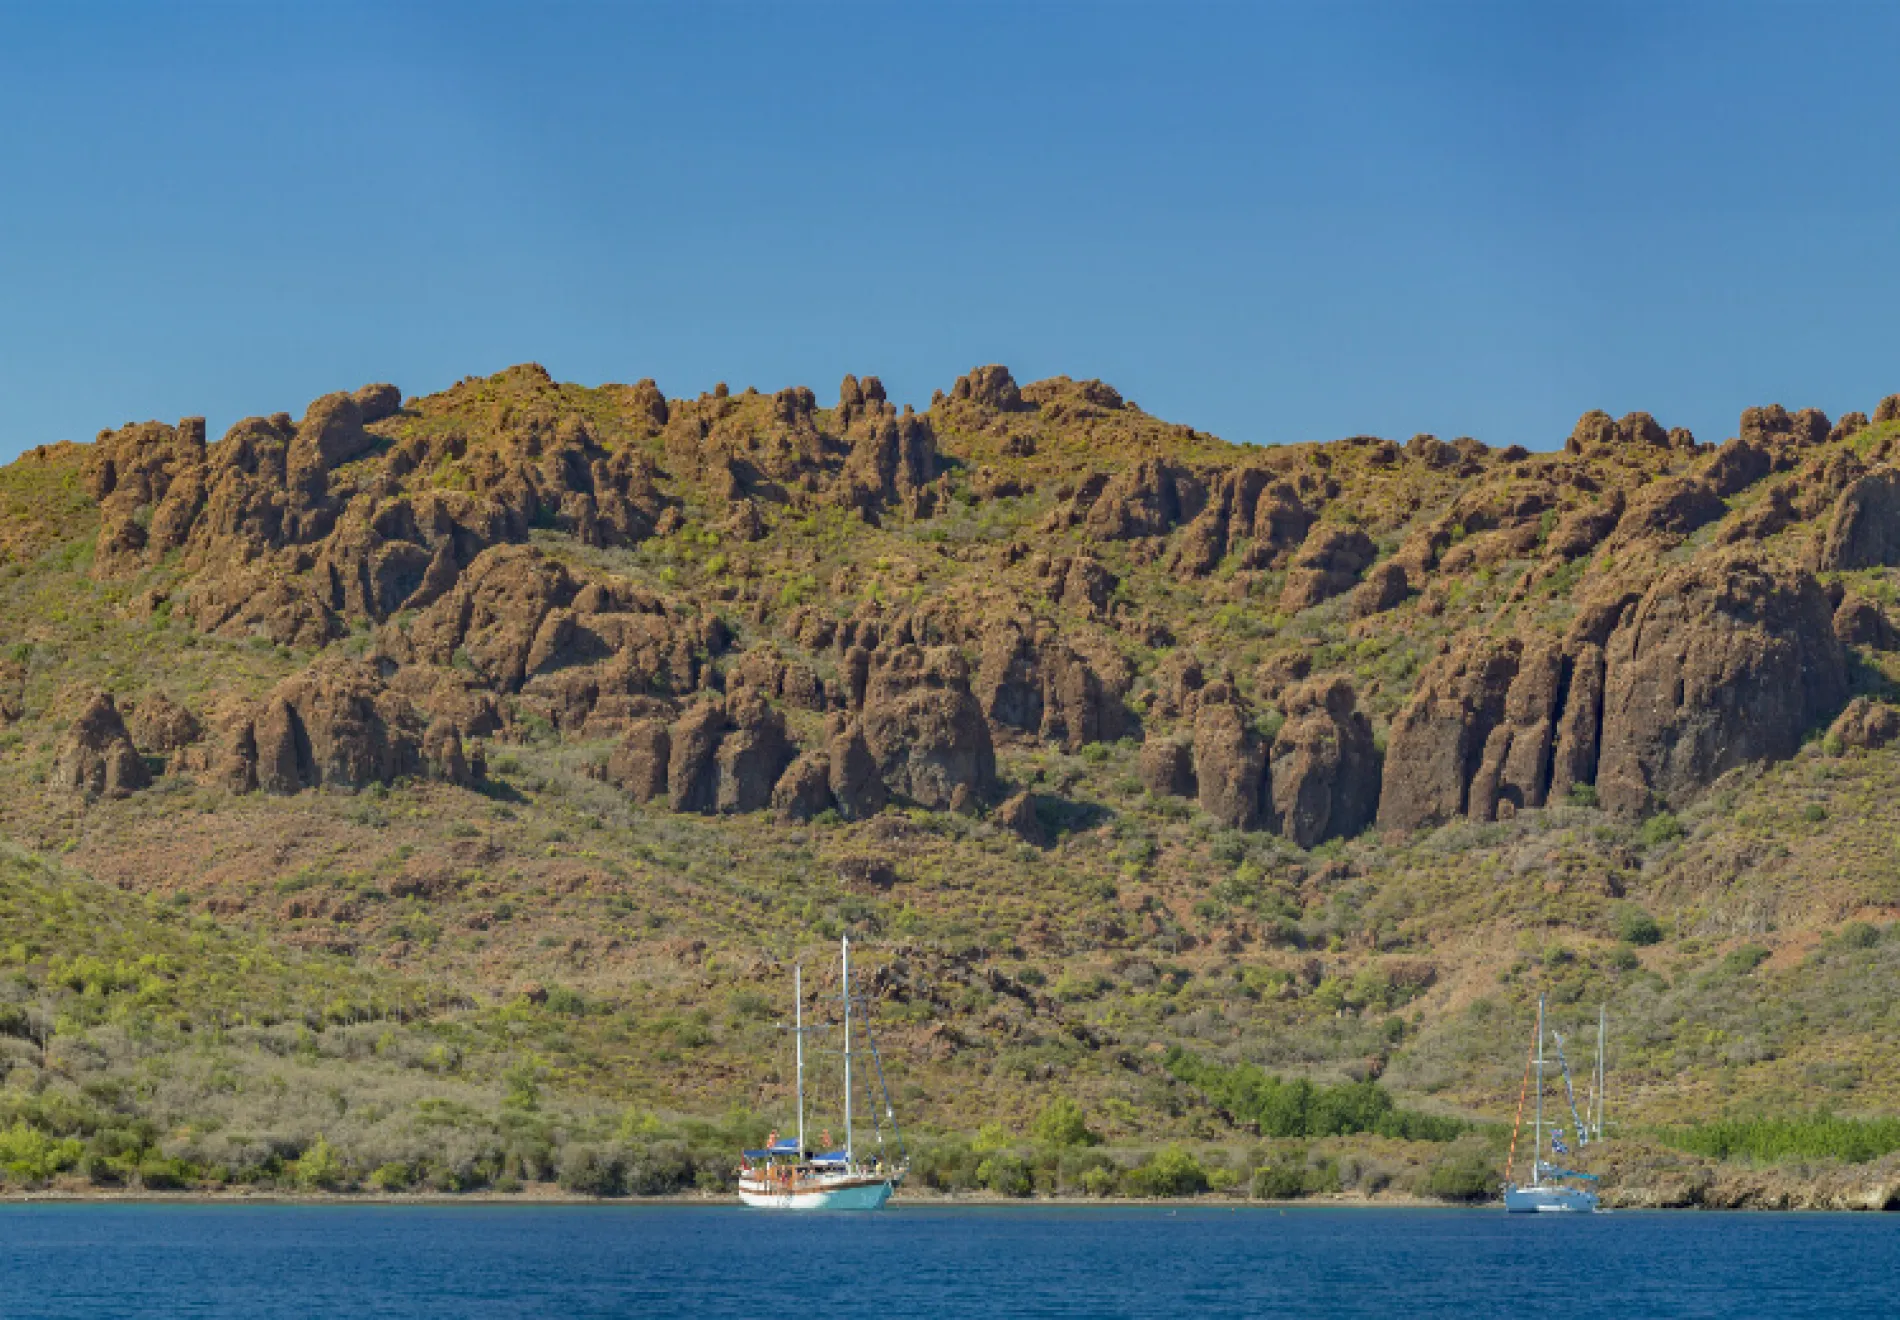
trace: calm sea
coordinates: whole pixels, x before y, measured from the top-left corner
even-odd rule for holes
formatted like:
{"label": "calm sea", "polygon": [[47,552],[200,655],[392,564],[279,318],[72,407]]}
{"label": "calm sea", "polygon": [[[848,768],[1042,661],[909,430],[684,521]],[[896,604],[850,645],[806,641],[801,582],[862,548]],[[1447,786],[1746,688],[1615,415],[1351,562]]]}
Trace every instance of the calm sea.
{"label": "calm sea", "polygon": [[789,1216],[718,1207],[16,1205],[0,1206],[0,1317],[205,1316],[259,1317],[982,1316],[1524,1316],[1537,1313],[1620,1317],[1900,1315],[1900,1217],[1691,1213],[1517,1218],[1495,1211],[1318,1209],[894,1208],[873,1216]]}

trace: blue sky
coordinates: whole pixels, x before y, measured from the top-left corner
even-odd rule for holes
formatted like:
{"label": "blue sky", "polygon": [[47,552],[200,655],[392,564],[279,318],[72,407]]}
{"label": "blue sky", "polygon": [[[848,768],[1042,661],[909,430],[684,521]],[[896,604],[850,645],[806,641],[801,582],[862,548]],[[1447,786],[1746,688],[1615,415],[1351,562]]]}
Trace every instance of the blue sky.
{"label": "blue sky", "polygon": [[1640,409],[1719,441],[1754,402],[1864,410],[1900,386],[1900,117],[1890,72],[1900,6],[1695,4],[965,5],[427,6],[263,3],[27,6],[0,0],[0,455],[135,419],[207,414],[214,436],[243,414],[300,410],[317,393],[387,378],[414,395],[527,359],[584,383],[654,376],[669,394],[807,382],[828,400],[844,372],[880,374],[895,397],[920,404],[973,364],[1001,360],[1023,380],[1058,373],[1106,378],[1150,411],[1243,442],[1431,432],[1552,448],[1585,408]]}

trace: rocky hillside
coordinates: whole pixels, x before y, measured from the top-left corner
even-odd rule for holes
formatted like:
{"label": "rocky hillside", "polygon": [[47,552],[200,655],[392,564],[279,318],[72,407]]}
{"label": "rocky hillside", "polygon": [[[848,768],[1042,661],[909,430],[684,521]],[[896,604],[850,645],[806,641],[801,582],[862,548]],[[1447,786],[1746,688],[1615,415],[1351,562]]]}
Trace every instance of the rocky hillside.
{"label": "rocky hillside", "polygon": [[207,437],[202,420],[140,423],[27,454],[0,474],[0,834],[96,876],[287,946],[323,950],[499,1008],[570,988],[639,1027],[612,1039],[575,1029],[552,1054],[572,1086],[690,1113],[779,1104],[785,1080],[753,1057],[774,1039],[755,1001],[782,994],[782,959],[844,928],[869,942],[911,1108],[946,1128],[1032,1113],[1057,1091],[1076,1093],[1116,1139],[1232,1133],[1236,1119],[1157,1062],[1169,1045],[1316,1076],[1374,1076],[1439,1109],[1502,1117],[1514,1098],[1524,1007],[1542,986],[1580,1016],[1611,1001],[1627,1104],[1659,1121],[1710,1106],[1773,1102],[1875,1108],[1900,1100],[1884,1010],[1805,1031],[1768,1010],[1829,980],[1821,949],[1844,923],[1889,921],[1900,887],[1889,827],[1900,672],[1900,394],[1862,416],[1751,407],[1719,445],[1637,414],[1588,413],[1551,453],[1418,436],[1255,449],[1153,418],[1102,381],[1017,383],[1004,367],[978,367],[920,412],[892,405],[876,378],[846,377],[829,407],[806,388],[667,399],[651,381],[583,389],[527,365],[418,399],[375,384]]}

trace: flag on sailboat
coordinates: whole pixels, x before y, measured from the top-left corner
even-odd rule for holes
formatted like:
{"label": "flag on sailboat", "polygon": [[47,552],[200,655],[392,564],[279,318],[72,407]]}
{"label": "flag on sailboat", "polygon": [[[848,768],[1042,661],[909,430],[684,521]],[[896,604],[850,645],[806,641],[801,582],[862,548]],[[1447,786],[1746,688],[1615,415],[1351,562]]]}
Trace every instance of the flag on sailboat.
{"label": "flag on sailboat", "polygon": [[1563,1141],[1560,1132],[1553,1131],[1551,1141],[1551,1145],[1554,1152],[1560,1154],[1569,1154],[1568,1148]]}

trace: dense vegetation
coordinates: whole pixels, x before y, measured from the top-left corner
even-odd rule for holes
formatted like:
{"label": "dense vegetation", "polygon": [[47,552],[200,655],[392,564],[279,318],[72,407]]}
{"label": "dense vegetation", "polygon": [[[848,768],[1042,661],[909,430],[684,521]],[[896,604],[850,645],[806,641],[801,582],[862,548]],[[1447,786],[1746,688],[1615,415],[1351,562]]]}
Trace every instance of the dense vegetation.
{"label": "dense vegetation", "polygon": [[1793,1160],[1837,1160],[1855,1164],[1871,1162],[1900,1149],[1900,1118],[1856,1119],[1821,1113],[1716,1120],[1663,1131],[1662,1136],[1669,1144],[1692,1153],[1719,1160],[1742,1159],[1766,1163]]}

